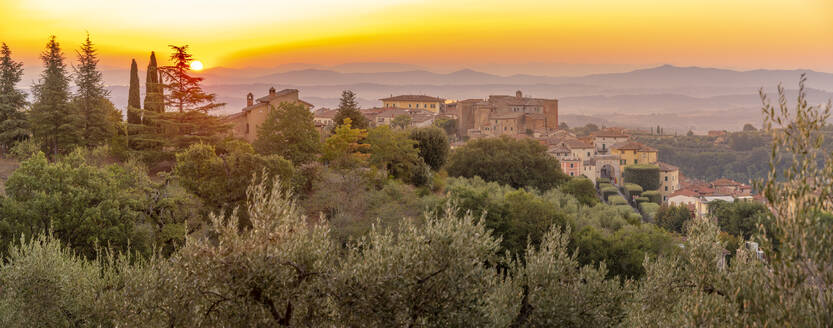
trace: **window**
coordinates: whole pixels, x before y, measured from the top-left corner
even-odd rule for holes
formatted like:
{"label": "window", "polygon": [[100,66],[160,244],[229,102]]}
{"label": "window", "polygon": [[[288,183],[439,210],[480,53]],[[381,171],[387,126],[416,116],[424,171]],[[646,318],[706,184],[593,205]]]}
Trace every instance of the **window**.
{"label": "window", "polygon": [[574,168],[574,164],[572,163],[570,163],[570,168]]}
{"label": "window", "polygon": [[638,164],[638,160],[636,159],[634,159],[634,164]]}
{"label": "window", "polygon": [[409,103],[408,106],[410,109],[412,106],[412,104]]}
{"label": "window", "polygon": [[587,152],[587,156],[589,157],[590,156],[590,152]]}
{"label": "window", "polygon": [[668,186],[665,186],[664,189],[664,191],[668,191]]}
{"label": "window", "polygon": [[436,104],[431,104],[430,108],[431,106],[431,108],[435,108]]}
{"label": "window", "polygon": [[249,132],[249,123],[246,123],[245,129],[245,133],[248,134]]}
{"label": "window", "polygon": [[664,179],[664,181],[668,181],[668,176],[665,176]]}
{"label": "window", "polygon": [[574,172],[570,172],[570,176],[574,176]]}

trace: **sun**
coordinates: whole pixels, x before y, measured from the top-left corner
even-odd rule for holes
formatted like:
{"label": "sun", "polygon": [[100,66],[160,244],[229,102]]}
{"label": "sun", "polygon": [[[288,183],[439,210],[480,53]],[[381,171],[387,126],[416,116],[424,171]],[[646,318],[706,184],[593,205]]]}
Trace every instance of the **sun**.
{"label": "sun", "polygon": [[203,65],[200,61],[193,61],[192,63],[191,61],[190,68],[193,70],[198,71],[202,70],[204,66]]}

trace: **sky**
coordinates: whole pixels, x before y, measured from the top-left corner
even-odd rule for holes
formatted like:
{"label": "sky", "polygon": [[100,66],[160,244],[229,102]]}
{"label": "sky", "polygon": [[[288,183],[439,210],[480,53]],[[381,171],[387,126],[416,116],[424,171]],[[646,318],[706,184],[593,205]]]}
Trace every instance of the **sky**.
{"label": "sky", "polygon": [[664,64],[742,69],[808,69],[833,72],[833,1],[829,0],[589,0],[509,1],[487,0],[385,0],[381,1],[291,0],[141,0],[0,0],[0,41],[8,43],[16,57],[28,66],[39,65],[38,55],[50,35],[56,35],[68,57],[74,60],[74,51],[88,32],[98,47],[103,67],[127,68],[132,57],[144,64],[151,49],[163,57],[169,53],[167,44],[189,45],[194,56],[209,68],[273,67],[291,63],[330,65],[354,62],[393,62],[417,65],[438,71],[473,68],[511,73],[513,67],[528,73],[538,65],[565,64],[604,67],[646,67]]}

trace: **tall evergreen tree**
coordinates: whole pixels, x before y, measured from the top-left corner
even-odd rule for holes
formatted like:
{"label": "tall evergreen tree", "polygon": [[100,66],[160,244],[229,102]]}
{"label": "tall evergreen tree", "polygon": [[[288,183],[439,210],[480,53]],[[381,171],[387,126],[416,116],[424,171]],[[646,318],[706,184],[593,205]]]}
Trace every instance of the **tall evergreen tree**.
{"label": "tall evergreen tree", "polygon": [[137,62],[133,59],[131,63],[130,76],[127,111],[127,120],[129,124],[140,124],[142,120],[141,113],[140,92]]}
{"label": "tall evergreen tree", "polygon": [[16,142],[27,138],[29,134],[28,127],[28,122],[25,115],[24,108],[27,103],[26,98],[26,94],[15,87],[21,80],[23,71],[21,62],[15,62],[11,57],[11,49],[3,42],[0,50],[0,123],[0,145],[4,150],[8,150]]}
{"label": "tall evergreen tree", "polygon": [[70,102],[70,94],[69,85],[70,77],[64,62],[64,55],[55,36],[51,36],[41,57],[45,68],[38,83],[32,87],[34,101],[31,107],[30,120],[33,136],[42,142],[50,154],[54,155],[67,152],[81,141],[81,119],[77,114]]}
{"label": "tall evergreen tree", "polygon": [[368,120],[361,113],[354,93],[350,90],[346,90],[342,92],[338,111],[334,119],[337,125],[342,125],[345,118],[350,118],[354,128],[367,129],[369,124]]}
{"label": "tall evergreen tree", "polygon": [[78,113],[82,120],[82,128],[81,132],[83,144],[87,146],[94,146],[103,144],[108,138],[112,137],[115,130],[115,125],[113,121],[115,106],[109,101],[109,92],[104,86],[102,73],[97,69],[98,59],[95,48],[88,35],[80,50],[76,52],[78,57],[79,65],[75,68],[75,83],[77,87],[77,92],[73,100]]}
{"label": "tall evergreen tree", "polygon": [[164,112],[163,86],[160,79],[160,73],[157,66],[157,61],[154,52],[151,52],[149,63],[147,68],[146,79],[146,92],[144,100],[144,107],[145,111],[150,111],[156,113],[160,113]]}
{"label": "tall evergreen tree", "polygon": [[157,85],[168,91],[160,93],[163,97],[165,107],[174,109],[168,112],[145,111],[144,115],[158,127],[149,133],[146,140],[150,141],[159,145],[182,149],[194,143],[216,143],[229,128],[220,118],[209,114],[210,111],[220,107],[225,104],[215,102],[216,95],[206,93],[200,85],[203,78],[190,76],[190,64],[192,60],[192,55],[188,53],[188,45],[184,46],[170,46],[174,51],[170,58],[172,64],[158,68],[162,80]]}

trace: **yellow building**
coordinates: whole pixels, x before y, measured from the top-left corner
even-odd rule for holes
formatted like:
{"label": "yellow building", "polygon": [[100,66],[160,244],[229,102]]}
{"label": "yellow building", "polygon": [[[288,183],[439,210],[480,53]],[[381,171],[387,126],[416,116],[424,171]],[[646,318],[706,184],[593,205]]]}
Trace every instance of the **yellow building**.
{"label": "yellow building", "polygon": [[675,192],[680,189],[679,173],[679,169],[675,166],[660,162],[656,162],[660,169],[660,184],[659,191],[662,197],[663,202],[667,202],[671,195]]}
{"label": "yellow building", "polygon": [[613,145],[610,148],[612,155],[618,155],[620,159],[620,166],[625,167],[623,166],[638,164],[656,164],[658,151],[653,148],[634,141],[625,141]]}
{"label": "yellow building", "polygon": [[229,115],[224,118],[224,122],[231,125],[231,133],[233,137],[244,139],[249,142],[253,142],[257,137],[257,129],[266,119],[269,110],[276,108],[282,103],[300,103],[310,110],[314,105],[299,99],[299,91],[295,89],[285,89],[277,92],[274,88],[270,88],[269,93],[265,96],[255,100],[252,93],[247,94],[247,106],[237,113]]}
{"label": "yellow building", "polygon": [[401,95],[399,96],[394,96],[387,98],[380,99],[383,103],[383,108],[417,109],[421,109],[436,113],[439,113],[445,101],[444,99],[422,95]]}

